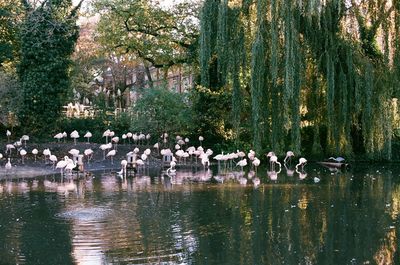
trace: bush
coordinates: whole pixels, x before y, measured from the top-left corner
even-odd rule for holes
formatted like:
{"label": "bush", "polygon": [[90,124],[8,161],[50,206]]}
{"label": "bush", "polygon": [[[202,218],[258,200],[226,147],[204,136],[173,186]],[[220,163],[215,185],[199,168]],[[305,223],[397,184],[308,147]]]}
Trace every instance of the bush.
{"label": "bush", "polygon": [[133,115],[131,129],[134,132],[138,132],[149,133],[158,136],[165,132],[169,133],[171,135],[187,135],[191,132],[192,124],[192,112],[189,103],[187,94],[182,94],[162,88],[146,89],[143,94],[133,107]]}

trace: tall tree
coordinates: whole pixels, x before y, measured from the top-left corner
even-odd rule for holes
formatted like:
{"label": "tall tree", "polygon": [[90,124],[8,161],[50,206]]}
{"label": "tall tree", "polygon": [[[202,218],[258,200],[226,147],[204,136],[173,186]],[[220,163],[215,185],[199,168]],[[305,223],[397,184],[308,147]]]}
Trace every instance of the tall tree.
{"label": "tall tree", "polygon": [[169,67],[186,63],[192,63],[195,58],[198,30],[196,22],[198,18],[198,5],[194,2],[188,2],[179,4],[168,8],[160,6],[156,1],[138,0],[96,0],[94,3],[95,11],[101,13],[102,15],[98,25],[98,40],[107,50],[111,50],[117,54],[124,54],[135,55],[138,59],[143,60],[148,79],[151,83],[152,78],[148,69],[151,66],[164,69],[166,73]]}
{"label": "tall tree", "polygon": [[23,125],[33,131],[39,131],[44,132],[52,128],[59,117],[63,106],[65,104],[66,96],[70,87],[69,72],[71,62],[70,58],[74,50],[75,44],[79,33],[79,29],[76,23],[78,13],[82,0],[78,5],[74,7],[71,0],[46,0],[37,5],[32,5],[29,0],[25,0],[24,5],[27,12],[21,27],[21,61],[18,68],[18,73],[22,84],[23,98],[23,107],[20,114],[23,121]]}
{"label": "tall tree", "polygon": [[[304,151],[319,153],[350,155],[355,153],[365,155],[372,159],[391,159],[391,153],[393,104],[392,97],[398,95],[399,87],[398,77],[399,67],[399,1],[380,0],[364,1],[350,1],[332,0],[310,1],[264,0],[220,1],[225,5],[212,8],[212,4],[219,1],[204,1],[203,13],[209,15],[201,16],[200,49],[200,69],[202,85],[209,88],[220,87],[224,84],[237,84],[237,76],[245,77],[251,72],[251,79],[241,78],[242,87],[251,87],[247,94],[242,92],[243,102],[251,101],[253,126],[252,142],[256,150],[266,150],[270,148],[279,153],[283,153],[284,149],[291,148],[297,154]],[[237,47],[230,46],[232,39],[226,32],[226,28],[244,29],[246,47],[251,45],[252,49],[241,49],[243,54],[229,52]],[[252,58],[252,63],[235,67],[238,57]],[[233,108],[237,113],[237,87],[233,95]],[[239,8],[240,19],[232,19],[235,8]],[[217,45],[213,44],[213,36],[217,36]],[[306,140],[312,143],[306,146],[302,145]],[[235,59],[226,61],[227,56]],[[225,14],[232,14],[227,20]],[[223,86],[229,92],[230,86]],[[232,47],[228,51],[224,47]],[[223,73],[223,78],[217,75]],[[218,22],[213,26],[212,21]],[[260,24],[262,18],[265,22]]]}

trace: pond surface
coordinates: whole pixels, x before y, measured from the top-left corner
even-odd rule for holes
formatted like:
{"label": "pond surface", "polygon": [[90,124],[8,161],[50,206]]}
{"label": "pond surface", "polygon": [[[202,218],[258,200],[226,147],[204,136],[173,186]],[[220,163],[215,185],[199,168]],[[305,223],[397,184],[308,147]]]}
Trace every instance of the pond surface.
{"label": "pond surface", "polygon": [[399,167],[393,166],[356,167],[344,172],[331,172],[317,165],[307,165],[303,174],[284,170],[276,175],[259,170],[257,177],[239,172],[221,172],[187,169],[178,170],[174,176],[168,176],[159,171],[146,172],[136,177],[123,180],[110,172],[99,172],[78,181],[57,175],[27,179],[0,179],[0,264],[264,264],[400,264],[399,246],[400,182]]}

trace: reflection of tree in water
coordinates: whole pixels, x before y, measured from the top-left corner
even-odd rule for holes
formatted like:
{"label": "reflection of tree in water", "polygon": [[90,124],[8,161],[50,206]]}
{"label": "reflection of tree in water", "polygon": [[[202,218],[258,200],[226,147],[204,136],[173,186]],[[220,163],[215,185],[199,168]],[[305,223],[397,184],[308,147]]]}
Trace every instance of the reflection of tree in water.
{"label": "reflection of tree in water", "polygon": [[[243,186],[231,181],[213,184],[187,183],[165,187],[161,179],[145,176],[123,180],[110,176],[83,180],[77,183],[79,193],[70,193],[69,198],[58,193],[39,195],[45,188],[43,182],[0,183],[0,222],[13,223],[0,231],[1,238],[7,238],[17,229],[20,236],[6,242],[31,258],[53,251],[51,257],[39,257],[44,261],[54,261],[67,254],[70,260],[70,247],[60,252],[57,248],[72,244],[73,250],[79,246],[77,239],[96,239],[107,262],[140,262],[144,263],[181,262],[200,264],[210,263],[215,264],[340,264],[358,263],[399,264],[397,226],[400,210],[400,180],[396,172],[356,171],[321,176],[321,183],[313,184],[314,172],[309,172],[309,177],[302,181],[296,180],[289,184],[281,180],[265,185],[266,177],[262,180],[264,184],[255,189],[252,185]],[[92,224],[91,230],[84,230],[88,225],[74,221],[72,228],[52,221],[52,217],[61,205],[60,198],[67,200],[67,207],[97,207],[101,205],[113,211],[101,220]],[[52,238],[61,230],[58,246],[48,246],[48,252],[42,249],[47,243],[28,249],[28,244],[43,238]],[[24,194],[16,197],[15,208],[5,210],[11,198],[2,196],[8,192]],[[1,261],[14,261],[13,256],[2,250]],[[23,216],[23,222],[13,222],[18,216]],[[26,205],[34,204],[28,211],[24,213]],[[44,226],[42,222],[42,217],[49,223]],[[73,236],[72,243],[69,233]]]}
{"label": "reflection of tree in water", "polygon": [[0,222],[1,226],[0,233],[1,242],[0,249],[0,264],[18,264],[24,261],[28,264],[73,264],[71,253],[70,227],[55,220],[54,215],[61,209],[60,198],[55,194],[47,194],[43,192],[43,182],[30,179],[25,181],[24,179],[12,181],[4,180],[0,182],[1,186],[11,188],[8,190],[3,188],[2,191],[14,194],[24,194],[20,196],[7,196],[1,192],[0,195]]}

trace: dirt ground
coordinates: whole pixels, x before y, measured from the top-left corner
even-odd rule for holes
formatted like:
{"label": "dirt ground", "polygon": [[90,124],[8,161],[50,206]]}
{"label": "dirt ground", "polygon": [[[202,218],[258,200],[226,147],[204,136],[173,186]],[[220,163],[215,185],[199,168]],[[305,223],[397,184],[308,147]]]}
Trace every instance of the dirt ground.
{"label": "dirt ground", "polygon": [[[80,151],[80,154],[84,154],[84,150],[91,148],[94,152],[89,164],[86,155],[84,158],[84,171],[92,171],[106,169],[112,169],[119,170],[121,167],[120,163],[122,159],[126,159],[126,154],[138,146],[139,150],[141,155],[146,148],[151,148],[151,154],[149,160],[150,166],[154,167],[161,166],[161,158],[156,149],[145,145],[139,146],[131,144],[118,144],[116,148],[117,151],[112,164],[109,156],[104,160],[103,155],[104,157],[103,151],[99,148],[101,144],[93,143],[77,143],[75,146],[73,142],[34,143],[30,143],[28,142],[26,146],[20,146],[19,150],[22,148],[26,150],[27,154],[24,158],[24,163],[22,163],[22,158],[17,148],[12,150],[10,154],[6,152],[6,144],[3,144],[4,148],[1,153],[3,157],[0,161],[0,178],[5,177],[30,177],[58,173],[59,171],[52,168],[52,164],[44,159],[43,150],[47,148],[57,157],[58,161],[62,159],[66,156],[73,157],[67,152],[74,148]],[[12,165],[11,171],[4,169],[9,157]],[[36,157],[32,154],[32,150],[36,148],[38,150],[38,154]],[[110,150],[106,150],[106,154]]]}

